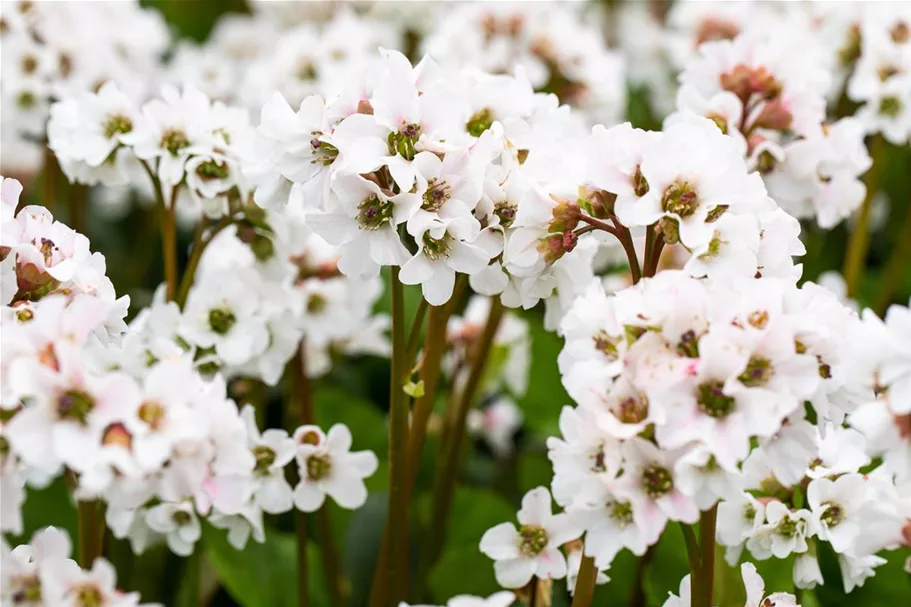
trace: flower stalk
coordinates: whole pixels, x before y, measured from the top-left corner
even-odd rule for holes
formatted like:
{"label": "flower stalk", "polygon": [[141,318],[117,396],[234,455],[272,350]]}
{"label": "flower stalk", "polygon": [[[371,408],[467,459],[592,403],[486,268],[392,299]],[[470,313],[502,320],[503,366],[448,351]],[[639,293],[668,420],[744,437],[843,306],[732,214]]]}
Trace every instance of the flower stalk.
{"label": "flower stalk", "polygon": [[408,465],[408,421],[409,411],[403,388],[403,382],[407,372],[403,286],[399,278],[399,267],[393,266],[390,270],[390,285],[392,309],[392,359],[390,381],[389,424],[389,505],[388,512],[390,535],[387,574],[390,603],[395,605],[404,599],[408,585],[408,526],[409,514],[407,488]]}
{"label": "flower stalk", "polygon": [[885,148],[884,139],[880,134],[873,138],[870,148],[870,155],[872,159],[872,165],[866,175],[866,194],[849,240],[843,271],[848,297],[856,297],[861,274],[864,267],[870,238],[870,217],[872,206],[872,202],[879,190],[881,174],[884,168],[884,154]]}
{"label": "flower stalk", "polygon": [[593,557],[583,556],[575,586],[572,604],[572,607],[590,607],[593,597],[597,573]]}

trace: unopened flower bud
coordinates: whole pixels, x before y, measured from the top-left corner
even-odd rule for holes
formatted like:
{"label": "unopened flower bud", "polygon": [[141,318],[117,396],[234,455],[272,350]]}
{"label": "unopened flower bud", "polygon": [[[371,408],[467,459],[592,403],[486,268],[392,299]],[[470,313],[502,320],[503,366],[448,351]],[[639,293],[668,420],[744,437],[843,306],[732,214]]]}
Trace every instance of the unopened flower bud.
{"label": "unopened flower bud", "polygon": [[558,204],[553,208],[552,213],[553,219],[549,226],[549,232],[562,232],[575,229],[578,224],[581,213],[579,205],[575,202],[562,200],[552,195],[552,197]]}
{"label": "unopened flower bud", "polygon": [[791,112],[786,108],[780,99],[775,99],[765,105],[753,124],[754,127],[782,131],[789,129],[793,119]]}

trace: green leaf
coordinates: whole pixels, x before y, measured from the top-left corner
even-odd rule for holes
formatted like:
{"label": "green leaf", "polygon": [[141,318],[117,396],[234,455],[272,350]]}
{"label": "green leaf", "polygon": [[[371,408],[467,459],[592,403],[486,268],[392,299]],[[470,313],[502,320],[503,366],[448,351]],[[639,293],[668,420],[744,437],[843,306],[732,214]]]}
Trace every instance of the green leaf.
{"label": "green leaf", "polygon": [[[236,602],[243,607],[297,607],[297,539],[294,535],[271,529],[266,529],[266,541],[262,545],[251,540],[241,552],[229,544],[224,531],[205,526],[203,538],[206,554],[221,583]],[[311,541],[308,545],[307,553],[310,591],[310,605],[315,606],[331,607],[317,548]]]}
{"label": "green leaf", "polygon": [[516,400],[525,413],[525,425],[534,433],[540,436],[558,435],[558,419],[562,407],[572,402],[562,385],[561,378],[556,361],[558,355],[563,346],[563,340],[554,333],[545,331],[540,314],[530,313],[525,315],[529,322],[531,343],[531,360],[528,388],[525,395]]}
{"label": "green leaf", "polygon": [[368,401],[356,397],[337,387],[326,386],[317,388],[314,394],[315,415],[319,426],[326,431],[335,423],[343,423],[350,429],[353,439],[352,450],[371,450],[381,459],[385,459],[387,451],[387,428],[385,415]]}
{"label": "green leaf", "polygon": [[425,392],[423,380],[419,380],[417,383],[410,381],[406,383],[403,387],[403,391],[409,396],[413,398],[419,398],[423,396]]}
{"label": "green leaf", "polygon": [[456,594],[472,594],[487,596],[499,589],[494,576],[493,562],[479,551],[480,539],[488,529],[498,524],[515,519],[515,508],[492,490],[470,487],[457,488],[453,501],[445,545],[441,557],[429,574],[429,588],[436,603],[443,603]]}

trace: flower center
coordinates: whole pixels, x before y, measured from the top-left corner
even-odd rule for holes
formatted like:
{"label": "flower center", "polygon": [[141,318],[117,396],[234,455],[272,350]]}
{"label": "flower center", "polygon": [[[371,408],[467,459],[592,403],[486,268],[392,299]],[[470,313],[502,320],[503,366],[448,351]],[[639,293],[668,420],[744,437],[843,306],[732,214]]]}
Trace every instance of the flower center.
{"label": "flower center", "polygon": [[548,538],[546,530],[540,526],[532,525],[522,525],[519,530],[519,534],[521,539],[520,550],[523,555],[530,557],[536,556],[546,548],[548,542]]}
{"label": "flower center", "polygon": [[840,505],[833,502],[825,502],[824,505],[829,506],[819,519],[830,527],[838,526],[846,517],[844,510]]}
{"label": "flower center", "polygon": [[618,402],[614,412],[618,420],[624,423],[633,424],[639,423],[646,419],[648,415],[649,403],[647,398],[643,393],[638,396],[630,396]]}
{"label": "flower center", "polygon": [[192,519],[191,514],[183,510],[176,510],[172,515],[172,521],[179,526],[183,526],[189,524]]}
{"label": "flower center", "polygon": [[422,240],[423,244],[423,254],[432,261],[434,261],[448,257],[451,251],[451,242],[452,238],[446,233],[442,238],[438,239],[431,237],[429,232],[425,232]]}
{"label": "flower center", "polygon": [[491,127],[494,120],[492,112],[489,108],[483,108],[472,116],[466,124],[466,131],[471,135],[475,137],[480,137],[482,133],[489,129]]}
{"label": "flower center", "polygon": [[306,308],[308,313],[313,314],[318,314],[326,308],[328,302],[325,297],[317,293],[313,293],[309,297]]}
{"label": "flower center", "polygon": [[415,144],[421,136],[421,124],[404,124],[399,131],[393,132],[389,134],[387,140],[390,153],[400,155],[407,160],[413,160],[415,153]]}
{"label": "flower center", "polygon": [[611,361],[616,361],[619,356],[617,347],[620,340],[609,335],[606,331],[602,329],[597,332],[593,337],[594,347]]}
{"label": "flower center", "polygon": [[26,308],[22,308],[16,312],[17,319],[21,322],[27,322],[33,319],[34,315],[31,309]]}
{"label": "flower center", "polygon": [[443,180],[439,180],[433,178],[428,181],[428,187],[423,196],[423,200],[421,208],[428,211],[437,211],[449,200],[451,187]]}
{"label": "flower center", "polygon": [[132,442],[132,436],[123,423],[111,423],[104,431],[102,438],[102,444],[109,446],[120,446],[130,450]]}
{"label": "flower center", "polygon": [[382,200],[378,195],[373,195],[360,203],[358,207],[358,211],[357,220],[360,228],[370,230],[374,230],[378,229],[385,224],[391,221],[393,213],[393,203],[388,200]]}
{"label": "flower center", "polygon": [[74,594],[75,604],[79,607],[101,607],[105,603],[103,595],[100,589],[95,584],[86,584],[77,588]]}
{"label": "flower center", "polygon": [[226,308],[216,308],[209,311],[209,322],[211,330],[219,335],[223,335],[229,332],[236,322],[236,318],[232,311]]}
{"label": "flower center", "polygon": [[93,409],[95,404],[93,398],[84,391],[72,389],[65,392],[58,398],[57,405],[57,412],[60,418],[74,420],[83,425],[86,424],[88,415]]}
{"label": "flower center", "polygon": [[210,159],[200,164],[196,170],[196,174],[203,180],[222,180],[228,178],[230,170],[226,162],[219,162],[213,159]]}
{"label": "flower center", "polygon": [[699,204],[699,199],[697,193],[688,182],[678,180],[666,188],[662,201],[663,211],[677,215],[682,218],[690,217],[694,214]]}
{"label": "flower center", "polygon": [[736,400],[732,397],[724,394],[723,389],[723,382],[716,380],[712,380],[700,384],[697,388],[697,405],[699,410],[710,417],[717,418],[723,418],[730,414],[734,409]]}
{"label": "flower center", "polygon": [[307,475],[310,480],[317,481],[326,478],[330,473],[332,468],[331,461],[328,455],[310,455],[307,460],[306,467],[307,471]]}
{"label": "flower center", "polygon": [[276,458],[274,450],[267,446],[263,445],[258,445],[251,450],[255,459],[255,467],[254,472],[260,475],[267,475]]}
{"label": "flower center", "polygon": [[628,502],[616,501],[610,501],[607,505],[610,518],[613,519],[620,528],[624,528],[633,522],[633,510],[631,504]]}
{"label": "flower center", "polygon": [[649,184],[642,173],[639,165],[638,164],[632,177],[633,189],[635,195],[642,198],[649,190]]}
{"label": "flower center", "polygon": [[132,131],[133,125],[132,120],[127,116],[120,114],[117,114],[108,116],[103,125],[104,136],[109,139],[113,138],[115,135],[128,133]]}
{"label": "flower center", "polygon": [[676,347],[678,353],[683,356],[690,358],[698,358],[699,356],[698,342],[699,340],[694,330],[691,329],[681,334],[680,339]]}
{"label": "flower center", "polygon": [[742,510],[742,516],[745,521],[752,522],[755,518],[757,511],[752,503],[744,503]]}
{"label": "flower center", "polygon": [[319,139],[324,134],[319,131],[314,131],[310,133],[312,137],[310,142],[311,148],[314,158],[311,162],[320,162],[325,166],[331,165],[338,156],[338,149],[334,146]]}
{"label": "flower center", "polygon": [[773,375],[774,370],[769,360],[759,356],[754,355],[750,359],[745,369],[738,378],[741,383],[749,387],[754,387],[766,385]]}
{"label": "flower center", "polygon": [[669,470],[657,464],[652,464],[645,468],[642,473],[642,485],[647,495],[654,500],[666,495],[672,491],[674,487],[673,478]]}
{"label": "flower center", "polygon": [[158,403],[150,401],[142,403],[138,411],[138,417],[153,429],[159,429],[166,415],[166,409]]}
{"label": "flower center", "polygon": [[801,521],[796,521],[788,517],[783,517],[776,527],[776,533],[786,537],[793,537],[801,532],[805,524]]}
{"label": "flower center", "polygon": [[171,128],[164,131],[161,138],[160,146],[169,152],[173,156],[177,156],[179,152],[190,145],[189,141],[183,130]]}
{"label": "flower center", "polygon": [[509,228],[515,220],[517,208],[517,205],[511,204],[507,201],[504,200],[496,203],[494,207],[494,214],[500,219],[500,225],[504,228]]}
{"label": "flower center", "polygon": [[33,575],[27,577],[17,578],[14,583],[20,587],[11,594],[13,604],[24,604],[28,605],[35,604],[42,604],[41,582],[37,575]]}
{"label": "flower center", "polygon": [[902,110],[903,105],[900,99],[895,96],[885,96],[880,99],[879,106],[879,113],[884,116],[891,118],[896,118]]}

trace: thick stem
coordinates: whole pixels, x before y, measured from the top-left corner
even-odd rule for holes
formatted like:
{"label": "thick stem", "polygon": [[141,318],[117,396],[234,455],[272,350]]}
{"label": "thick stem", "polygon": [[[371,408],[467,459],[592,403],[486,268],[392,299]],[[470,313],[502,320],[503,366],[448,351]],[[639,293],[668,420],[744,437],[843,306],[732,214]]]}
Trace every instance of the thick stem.
{"label": "thick stem", "polygon": [[317,536],[323,565],[324,573],[328,582],[331,604],[341,607],[347,603],[348,599],[340,564],[340,560],[332,529],[330,512],[326,504],[316,512]]}
{"label": "thick stem", "polygon": [[[302,340],[297,352],[289,364],[290,370],[292,409],[298,411],[299,421],[302,425],[310,425],[314,420],[310,382],[306,371],[305,344]],[[296,518],[297,553],[298,567],[298,607],[307,607],[309,603],[310,588],[309,583],[309,572],[307,558],[307,514],[298,510]]]}
{"label": "thick stem", "polygon": [[593,558],[588,556],[583,556],[575,585],[572,603],[572,607],[590,607],[593,597],[597,573]]}
{"label": "thick stem", "polygon": [[160,221],[162,236],[162,249],[164,265],[164,271],[166,290],[166,297],[168,301],[174,300],[176,293],[177,281],[176,229],[174,206],[176,202],[177,186],[172,189],[171,202],[170,206],[165,200],[161,181],[147,162],[140,161],[152,183],[157,205]]}
{"label": "thick stem", "polygon": [[201,219],[196,229],[187,264],[181,279],[175,298],[176,303],[182,308],[185,304],[195,278],[195,273],[204,251],[219,232],[232,223],[232,218],[224,217],[207,231],[205,219]]}
{"label": "thick stem", "polygon": [[646,603],[645,578],[646,569],[654,557],[655,550],[653,545],[638,559],[630,602],[630,607],[645,607]]}
{"label": "thick stem", "polygon": [[886,268],[874,306],[874,310],[881,316],[892,301],[893,294],[900,281],[911,269],[911,203],[906,210],[904,225]]}
{"label": "thick stem", "polygon": [[860,277],[865,264],[866,256],[869,244],[870,230],[869,225],[872,202],[879,190],[879,183],[884,163],[884,153],[885,145],[882,135],[876,135],[871,144],[872,165],[866,175],[866,195],[861,207],[856,223],[850,235],[844,266],[844,277],[847,289],[847,295],[852,298],[856,296]]}
{"label": "thick stem", "polygon": [[42,202],[45,207],[53,211],[57,202],[57,187],[60,170],[55,154],[49,147],[45,146],[44,153],[42,175]]}
{"label": "thick stem", "polygon": [[74,230],[84,235],[88,236],[87,231],[87,201],[88,187],[82,184],[74,183],[69,187],[70,193],[69,201],[70,205],[70,227]]}
{"label": "thick stem", "polygon": [[626,253],[628,261],[630,267],[631,277],[634,284],[638,283],[642,275],[638,259],[630,230],[621,224],[615,215],[611,214],[611,221],[617,231],[617,236]]}
{"label": "thick stem", "polygon": [[78,533],[79,545],[79,566],[85,569],[91,569],[94,560],[102,556],[105,530],[104,515],[101,502],[94,500],[77,502]]}
{"label": "thick stem", "polygon": [[[652,248],[647,257],[643,277],[653,277],[657,272],[658,266],[660,262],[661,253],[665,244],[665,240],[663,234],[660,233],[655,236]],[[656,228],[650,227],[647,229],[651,232]]]}
{"label": "thick stem", "polygon": [[532,576],[530,583],[529,592],[529,600],[528,607],[538,607],[538,587],[539,585],[537,576]]}
{"label": "thick stem", "polygon": [[408,420],[409,412],[403,389],[403,381],[407,371],[405,358],[405,330],[403,286],[399,279],[399,267],[393,266],[390,270],[390,283],[392,310],[392,358],[390,382],[389,425],[389,503],[388,512],[390,535],[388,568],[387,572],[390,604],[395,605],[405,599],[408,586],[408,530],[409,511],[406,490],[408,474]]}
{"label": "thick stem", "polygon": [[715,539],[717,508],[717,504],[709,510],[703,512],[700,521],[700,578],[697,585],[699,589],[699,603],[694,603],[693,607],[712,607],[714,575]]}
{"label": "thick stem", "polygon": [[407,365],[412,365],[417,352],[417,347],[424,319],[429,305],[426,300],[422,297],[409,331],[408,335],[405,360]]}
{"label": "thick stem", "polygon": [[444,458],[438,470],[432,505],[432,521],[430,529],[430,549],[425,556],[429,563],[433,563],[439,555],[444,544],[450,507],[458,476],[458,470],[465,433],[467,415],[481,382],[489,354],[504,311],[503,305],[498,298],[492,298],[490,311],[484,328],[473,349],[471,366],[452,415],[453,426],[451,434],[443,448]]}
{"label": "thick stem", "polygon": [[692,526],[682,523],[681,522],[680,527],[683,533],[686,547],[690,576],[691,595],[690,600],[691,606],[696,607],[697,603],[697,592],[701,561],[700,557],[698,541]]}

